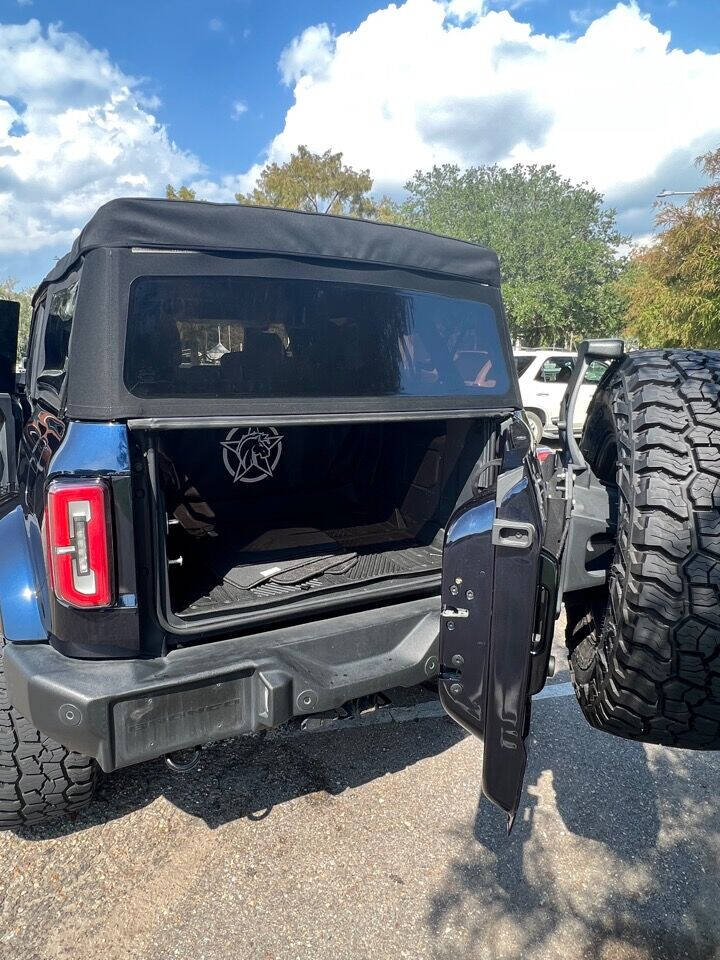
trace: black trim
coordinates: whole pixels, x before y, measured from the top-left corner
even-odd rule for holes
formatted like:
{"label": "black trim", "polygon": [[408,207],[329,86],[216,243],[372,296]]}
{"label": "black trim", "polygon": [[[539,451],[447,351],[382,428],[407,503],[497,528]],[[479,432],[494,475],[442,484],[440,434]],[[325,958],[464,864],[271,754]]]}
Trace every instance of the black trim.
{"label": "black trim", "polygon": [[[436,411],[423,409],[369,413],[365,411],[357,412],[316,414],[312,413],[290,414],[266,416],[172,417],[155,417],[131,419],[127,422],[128,429],[134,431],[146,430],[151,431],[182,429],[222,429],[237,426],[281,426],[379,422],[408,422],[432,419],[436,418]],[[463,408],[444,412],[444,419],[461,419],[485,417],[496,419],[509,415],[515,411],[511,408],[480,412]]]}

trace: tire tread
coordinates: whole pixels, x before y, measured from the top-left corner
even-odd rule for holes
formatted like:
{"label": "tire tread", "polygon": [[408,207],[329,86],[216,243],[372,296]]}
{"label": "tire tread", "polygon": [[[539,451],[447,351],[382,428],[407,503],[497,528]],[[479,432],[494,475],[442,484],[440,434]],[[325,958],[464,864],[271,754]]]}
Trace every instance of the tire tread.
{"label": "tire tread", "polygon": [[[632,352],[604,378],[591,404],[582,443],[588,462],[604,480],[616,483],[620,494],[616,550],[607,587],[566,597],[571,673],[578,701],[591,725],[631,739],[697,749],[720,749],[720,353],[682,350]],[[607,449],[608,430],[614,432],[617,454],[614,475],[608,475],[608,464],[598,464],[598,451]]]}
{"label": "tire tread", "polygon": [[14,829],[38,824],[61,815],[75,813],[92,801],[99,783],[100,773],[98,765],[93,759],[68,750],[53,739],[42,734],[10,704],[3,668],[3,656],[4,638],[0,637],[0,829]]}

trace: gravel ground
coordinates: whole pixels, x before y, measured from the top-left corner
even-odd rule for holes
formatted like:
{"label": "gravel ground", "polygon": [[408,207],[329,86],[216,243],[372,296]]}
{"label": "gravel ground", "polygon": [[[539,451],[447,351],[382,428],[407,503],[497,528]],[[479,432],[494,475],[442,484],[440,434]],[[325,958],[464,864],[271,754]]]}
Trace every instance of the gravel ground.
{"label": "gravel ground", "polygon": [[[478,798],[481,753],[478,743],[445,718],[217,744],[205,752],[201,766],[185,777],[172,776],[160,762],[109,776],[97,805],[70,824],[0,836],[0,959],[35,960],[76,957],[289,960],[364,958],[588,958],[592,960],[634,960],[638,958],[720,957],[720,775],[715,756],[636,745],[599,734],[588,727],[563,686],[535,704],[525,794],[513,835],[507,839],[502,815]],[[567,683],[566,664],[561,659],[555,683]]]}

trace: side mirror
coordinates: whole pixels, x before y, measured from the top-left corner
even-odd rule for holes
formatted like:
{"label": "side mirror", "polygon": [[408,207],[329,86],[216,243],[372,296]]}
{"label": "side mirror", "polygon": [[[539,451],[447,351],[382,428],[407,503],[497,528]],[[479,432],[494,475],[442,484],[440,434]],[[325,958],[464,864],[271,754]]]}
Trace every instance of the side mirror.
{"label": "side mirror", "polygon": [[5,300],[0,300],[0,394],[10,394],[15,391],[16,377],[17,350],[19,330],[19,319],[20,305],[17,301]]}

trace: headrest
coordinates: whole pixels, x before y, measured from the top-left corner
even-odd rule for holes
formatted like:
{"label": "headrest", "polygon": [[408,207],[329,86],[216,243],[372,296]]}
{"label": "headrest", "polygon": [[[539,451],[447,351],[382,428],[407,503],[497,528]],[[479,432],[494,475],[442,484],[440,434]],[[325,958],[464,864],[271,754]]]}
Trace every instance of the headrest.
{"label": "headrest", "polygon": [[239,384],[243,381],[243,352],[228,352],[221,357],[220,362],[220,369],[222,377],[232,383]]}
{"label": "headrest", "polygon": [[242,356],[246,362],[261,363],[278,363],[283,359],[284,353],[282,342],[276,334],[250,328],[245,330]]}

